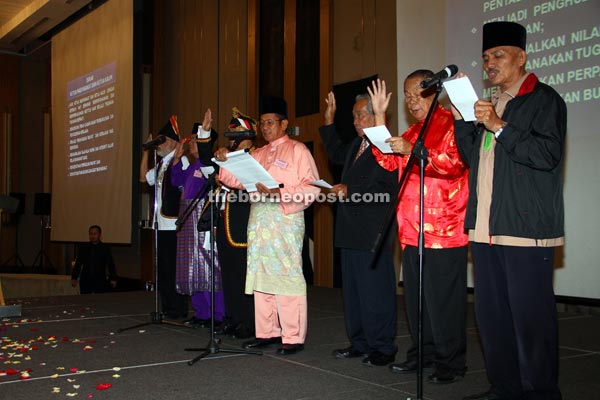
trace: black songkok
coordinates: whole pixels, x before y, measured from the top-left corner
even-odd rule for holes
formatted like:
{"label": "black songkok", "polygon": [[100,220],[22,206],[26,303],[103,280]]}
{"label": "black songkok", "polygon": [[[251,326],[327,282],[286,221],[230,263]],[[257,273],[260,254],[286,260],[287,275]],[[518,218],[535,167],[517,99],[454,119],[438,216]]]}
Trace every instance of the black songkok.
{"label": "black songkok", "polygon": [[521,25],[515,22],[499,21],[494,21],[483,25],[483,36],[482,53],[489,49],[500,46],[513,46],[526,50],[526,29]]}
{"label": "black songkok", "polygon": [[287,119],[288,113],[288,108],[287,103],[284,99],[277,97],[262,97],[260,103],[260,115],[272,113],[280,115]]}

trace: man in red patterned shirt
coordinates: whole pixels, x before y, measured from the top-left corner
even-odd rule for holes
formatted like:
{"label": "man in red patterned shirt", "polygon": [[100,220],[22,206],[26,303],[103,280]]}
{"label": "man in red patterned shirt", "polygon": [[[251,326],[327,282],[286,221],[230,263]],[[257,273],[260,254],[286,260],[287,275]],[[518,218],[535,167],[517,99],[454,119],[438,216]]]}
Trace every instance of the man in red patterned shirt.
{"label": "man in red patterned shirt", "polygon": [[[423,322],[423,366],[434,372],[426,378],[430,383],[445,384],[461,379],[465,373],[466,334],[465,329],[467,249],[468,238],[464,231],[463,225],[468,195],[468,170],[460,157],[454,141],[454,122],[451,112],[438,105],[435,109],[424,137],[424,145],[429,152],[425,168],[424,209]],[[414,163],[400,194],[400,201],[397,209],[398,235],[403,251],[403,277],[405,298],[412,343],[407,352],[407,361],[389,366],[392,371],[398,373],[416,373],[418,362],[418,350],[417,346],[419,261],[418,242],[420,219],[420,181],[418,164]],[[420,88],[420,82],[434,76],[431,70],[416,70],[405,78],[404,87],[405,101],[410,113],[418,121],[401,135],[387,140],[395,154],[384,154],[374,147],[373,152],[380,166],[390,171],[397,170],[402,174],[434,98],[434,92]],[[376,125],[383,125],[391,93],[386,93],[385,82],[378,80],[369,91],[372,97],[376,121]]]}

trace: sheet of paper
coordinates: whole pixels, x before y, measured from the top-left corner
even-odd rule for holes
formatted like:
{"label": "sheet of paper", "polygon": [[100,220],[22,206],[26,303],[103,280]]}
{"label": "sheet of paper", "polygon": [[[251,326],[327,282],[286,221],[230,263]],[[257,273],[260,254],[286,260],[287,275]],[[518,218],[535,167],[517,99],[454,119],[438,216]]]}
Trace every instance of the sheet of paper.
{"label": "sheet of paper", "polygon": [[479,99],[468,77],[465,77],[446,81],[443,85],[451,101],[461,114],[464,120],[468,122],[476,120],[474,113],[474,103]]}
{"label": "sheet of paper", "polygon": [[311,181],[310,184],[315,186],[325,188],[330,189],[333,187],[329,183],[322,179],[320,179],[316,181]]}
{"label": "sheet of paper", "polygon": [[363,128],[363,131],[373,145],[374,145],[383,153],[393,153],[389,143],[384,142],[386,139],[391,138],[391,134],[385,125],[381,125],[373,127],[369,128]]}
{"label": "sheet of paper", "polygon": [[212,166],[203,166],[205,167],[201,167],[200,169],[204,177],[207,179],[215,172],[215,168]]}
{"label": "sheet of paper", "polygon": [[256,192],[256,184],[260,182],[270,189],[272,189],[280,187],[279,183],[269,174],[263,166],[259,163],[245,150],[240,150],[238,151],[227,153],[227,161],[218,161],[214,158],[211,160],[221,167],[226,169],[236,177],[248,192]]}

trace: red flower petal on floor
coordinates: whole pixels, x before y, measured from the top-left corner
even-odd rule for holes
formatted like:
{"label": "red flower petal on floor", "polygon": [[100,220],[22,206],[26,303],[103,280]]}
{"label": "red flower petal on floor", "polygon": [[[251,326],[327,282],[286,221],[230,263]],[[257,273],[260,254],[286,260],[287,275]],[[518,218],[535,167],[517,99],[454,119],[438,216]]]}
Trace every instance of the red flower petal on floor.
{"label": "red flower petal on floor", "polygon": [[15,370],[15,369],[10,368],[6,370],[6,374],[9,375],[16,375],[20,373],[20,371],[19,370]]}
{"label": "red flower petal on floor", "polygon": [[79,370],[76,368],[71,368],[68,370],[72,373],[75,373]]}
{"label": "red flower petal on floor", "polygon": [[69,338],[67,337],[62,337],[61,341],[62,340],[64,342],[69,341]]}
{"label": "red flower petal on floor", "polygon": [[108,383],[101,383],[96,386],[96,390],[105,390],[110,388],[111,386],[112,388],[112,384]]}

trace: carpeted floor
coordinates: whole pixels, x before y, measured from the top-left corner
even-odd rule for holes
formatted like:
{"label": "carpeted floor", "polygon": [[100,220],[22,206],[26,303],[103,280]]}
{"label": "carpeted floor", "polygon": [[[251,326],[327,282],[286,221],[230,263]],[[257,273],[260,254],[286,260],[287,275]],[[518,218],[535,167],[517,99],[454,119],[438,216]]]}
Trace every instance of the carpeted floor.
{"label": "carpeted floor", "polygon": [[[22,317],[3,319],[0,326],[0,400],[57,399],[112,399],[135,400],[162,399],[334,399],[393,399],[397,400],[416,399],[416,375],[403,376],[391,373],[387,367],[368,367],[362,365],[360,359],[340,360],[331,357],[331,351],[348,345],[344,330],[341,290],[309,287],[309,332],[305,350],[295,355],[283,357],[275,354],[275,348],[265,350],[262,355],[227,353],[228,349],[240,350],[241,340],[223,337],[217,352],[207,355],[191,366],[188,362],[202,353],[186,351],[185,348],[202,348],[210,345],[209,329],[192,329],[164,323],[151,323],[151,314],[154,310],[155,298],[153,293],[139,291],[104,294],[30,298],[8,302],[22,304]],[[594,400],[600,398],[600,316],[592,314],[560,312],[560,382],[564,400]],[[423,399],[452,400],[487,389],[484,366],[471,305],[468,320],[468,373],[462,381],[443,386],[423,383]],[[398,361],[402,360],[409,341],[403,309],[402,297],[398,297]],[[118,331],[148,321],[144,326]]]}

